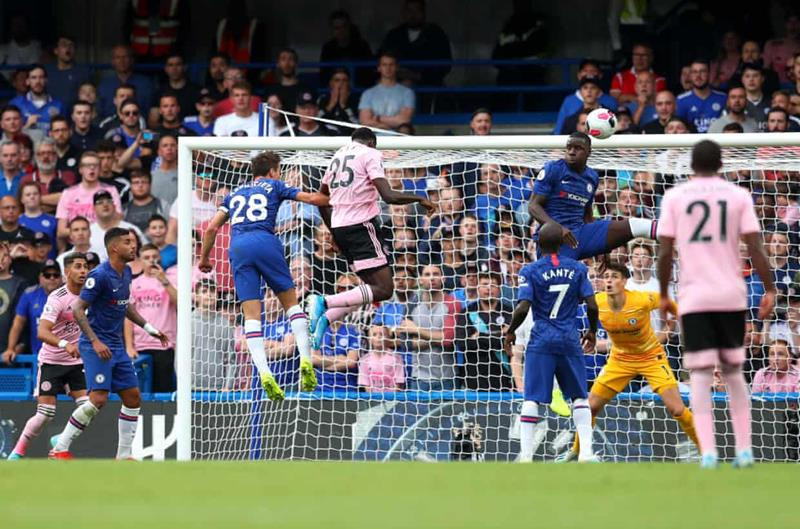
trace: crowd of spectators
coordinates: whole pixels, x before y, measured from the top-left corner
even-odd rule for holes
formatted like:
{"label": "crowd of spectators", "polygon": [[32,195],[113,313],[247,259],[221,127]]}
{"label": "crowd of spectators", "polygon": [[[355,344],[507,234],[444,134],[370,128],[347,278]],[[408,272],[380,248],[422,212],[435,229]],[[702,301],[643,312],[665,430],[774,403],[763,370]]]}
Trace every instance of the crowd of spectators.
{"label": "crowd of spectators", "polygon": [[[139,239],[139,256],[133,263],[132,303],[173,340],[166,349],[132,326],[124,329],[128,355],[152,357],[154,391],[174,391],[178,209],[177,137],[190,135],[257,136],[259,102],[270,103],[269,135],[323,136],[349,134],[348,129],[317,121],[315,117],[413,133],[417,86],[443,84],[448,68],[410,70],[402,61],[451,58],[449,39],[440,26],[426,20],[423,0],[406,0],[404,23],[391,30],[374,54],[345,11],[330,14],[331,38],[320,55],[327,62],[374,59],[377,67],[354,70],[359,86],[373,85],[357,95],[347,68],[330,68],[320,71],[321,96],[304,84],[298,73],[299,56],[290,48],[281,49],[272,71],[243,70],[237,64],[253,57],[223,36],[243,25],[231,21],[210,60],[204,85],[191,82],[183,55],[168,51],[162,54],[163,70],[157,77],[135,70],[135,49],[125,43],[110,50],[111,72],[98,79],[75,61],[75,41],[60,34],[51,49],[52,61],[42,66],[32,54],[26,70],[12,74],[18,94],[0,108],[0,348],[7,363],[22,352],[36,352],[35,326],[43,297],[59,285],[64,256],[71,251],[88,252],[93,265],[107,258],[101,237],[111,227],[129,228]],[[385,206],[383,218],[395,274],[395,297],[377,307],[360,310],[333,326],[313,358],[323,390],[447,390],[510,391],[519,388],[501,344],[503,330],[510,320],[519,268],[535,256],[527,207],[537,168],[461,162],[450,165],[386,170],[393,188],[425,194],[439,207],[430,219],[411,206]],[[617,111],[621,133],[774,132],[800,130],[800,18],[791,14],[786,20],[785,37],[760,43],[726,32],[718,58],[693,60],[684,70],[663,76],[653,71],[653,48],[642,41],[631,46],[630,65],[605,79],[604,64],[586,58],[577,71],[578,89],[564,98],[555,125],[556,134],[586,129],[586,113],[601,106]],[[792,172],[753,174],[741,171],[728,176],[753,191],[783,300],[773,321],[748,323],[749,371],[755,391],[797,391],[800,376],[795,358],[800,346],[800,205],[800,175]],[[193,349],[197,389],[228,390],[249,387],[251,374],[223,244],[214,253],[218,268],[210,276],[194,272]],[[315,208],[287,202],[278,213],[277,234],[283,239],[300,295],[348,289],[360,280],[347,269]],[[595,216],[657,217],[659,196],[676,181],[669,173],[604,171],[596,199]],[[266,294],[264,319],[270,359],[281,384],[290,388],[298,376],[294,338],[273,294]],[[231,186],[220,163],[196,160],[193,202],[195,228],[199,233]],[[632,267],[631,289],[654,289],[652,247],[637,243],[612,254]],[[677,329],[660,321],[655,324],[676,368],[680,368]],[[469,123],[471,135],[492,134],[493,112],[484,107],[475,110]],[[319,177],[318,168],[289,167],[283,176],[290,185],[305,186]],[[756,307],[764,286],[744,262],[752,308]],[[604,342],[600,339],[597,357],[586,360],[593,375],[603,364]],[[531,72],[507,71],[503,74],[530,79]]]}

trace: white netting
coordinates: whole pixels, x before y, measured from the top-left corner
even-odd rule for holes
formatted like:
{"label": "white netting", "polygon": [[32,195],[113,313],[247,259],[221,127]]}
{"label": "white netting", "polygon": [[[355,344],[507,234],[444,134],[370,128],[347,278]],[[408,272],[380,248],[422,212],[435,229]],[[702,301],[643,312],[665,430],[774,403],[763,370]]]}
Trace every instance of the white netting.
{"label": "white netting", "polygon": [[[511,360],[502,353],[501,331],[515,303],[517,270],[532,259],[531,222],[526,208],[536,174],[545,162],[562,157],[562,149],[522,149],[386,150],[386,175],[394,188],[428,194],[439,205],[439,215],[428,220],[416,206],[383,206],[383,232],[392,255],[396,294],[393,300],[355,312],[333,328],[317,359],[321,389],[315,394],[297,393],[298,361],[290,328],[271,292],[265,297],[265,334],[272,367],[289,398],[282,404],[269,403],[258,387],[243,341],[226,248],[229,242],[227,227],[220,231],[212,257],[216,271],[204,281],[196,271],[192,334],[192,458],[414,459],[423,460],[473,459],[513,460],[519,452],[517,417],[520,399]],[[748,321],[747,381],[768,380],[769,389],[754,396],[753,426],[756,457],[772,460],[798,460],[797,387],[778,385],[797,375],[769,367],[769,341],[786,338],[794,352],[800,324],[800,305],[790,301],[797,284],[800,165],[797,147],[751,147],[724,148],[726,175],[752,191],[765,231],[771,232],[769,250],[781,295],[773,322]],[[657,217],[662,193],[688,174],[689,148],[595,149],[589,163],[602,176],[595,202],[595,217]],[[609,460],[679,460],[693,457],[693,446],[642,380],[636,380],[601,413],[595,433],[596,450]],[[333,250],[332,239],[314,207],[287,202],[279,212],[277,227],[301,298],[311,292],[329,294],[359,282]],[[221,138],[217,149],[192,151],[196,201],[218,201],[224,192],[247,178],[252,150],[225,149],[226,139]],[[280,150],[283,180],[305,190],[316,190],[334,150]],[[536,459],[552,459],[573,441],[570,422],[549,412],[538,428]],[[612,255],[628,262],[634,272],[632,288],[657,290],[654,262],[643,251],[620,248]],[[680,336],[657,321],[671,365],[680,380],[688,378],[681,364]],[[719,441],[728,456],[734,444],[725,414],[724,392],[717,396]],[[586,356],[588,378],[593,379],[605,362],[605,353]],[[760,282],[746,270],[752,307],[758,305]],[[202,207],[194,206],[197,235],[203,230]],[[500,284],[478,278],[488,269]],[[207,283],[217,288],[209,300]]]}

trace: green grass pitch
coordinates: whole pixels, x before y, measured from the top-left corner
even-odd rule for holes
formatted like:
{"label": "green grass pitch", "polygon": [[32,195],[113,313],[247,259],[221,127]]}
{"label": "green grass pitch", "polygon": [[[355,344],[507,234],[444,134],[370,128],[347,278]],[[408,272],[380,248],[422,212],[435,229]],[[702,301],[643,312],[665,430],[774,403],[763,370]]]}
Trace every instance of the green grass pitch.
{"label": "green grass pitch", "polygon": [[735,470],[726,465],[710,472],[689,464],[640,464],[556,465],[476,464],[272,462],[142,462],[85,461],[59,462],[39,460],[0,464],[0,527],[11,529],[57,527],[94,527],[150,529],[209,528],[411,528],[590,528],[683,529],[687,528],[774,529],[799,527],[797,497],[800,469],[797,465],[761,464],[752,469]]}

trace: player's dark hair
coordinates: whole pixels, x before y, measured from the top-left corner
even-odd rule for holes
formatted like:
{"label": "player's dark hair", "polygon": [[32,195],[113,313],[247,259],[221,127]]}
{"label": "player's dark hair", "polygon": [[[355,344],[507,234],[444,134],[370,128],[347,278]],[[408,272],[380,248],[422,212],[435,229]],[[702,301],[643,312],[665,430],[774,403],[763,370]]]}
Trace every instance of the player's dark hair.
{"label": "player's dark hair", "polygon": [[740,133],[744,133],[744,129],[743,129],[742,125],[736,122],[732,122],[727,124],[723,127],[722,132],[727,133],[727,132]]}
{"label": "player's dark hair", "polygon": [[538,240],[539,247],[542,253],[557,253],[562,243],[562,239],[563,239],[561,226],[554,222],[547,222],[539,229]]}
{"label": "player's dark hair", "polygon": [[624,279],[630,278],[630,271],[626,265],[621,262],[617,261],[613,261],[605,264],[605,271],[614,271],[620,273]]}
{"label": "player's dark hair", "polygon": [[763,69],[758,64],[750,62],[743,64],[741,70],[743,75],[745,73],[744,72],[748,70],[752,70],[758,72],[758,73],[763,75]]}
{"label": "player's dark hair", "polygon": [[575,131],[568,136],[568,141],[575,140],[579,140],[591,145],[591,140],[589,135],[583,132]]}
{"label": "player's dark hair", "polygon": [[494,117],[490,109],[486,107],[479,107],[472,112],[471,118],[474,119],[477,115],[482,114],[487,114],[490,118],[490,119]]}
{"label": "player's dark hair", "polygon": [[370,129],[366,127],[360,127],[355,130],[351,135],[352,140],[374,148],[377,142],[377,138],[374,132]]}
{"label": "player's dark hair", "polygon": [[695,173],[708,174],[716,174],[722,166],[722,153],[719,144],[710,140],[702,140],[695,145],[692,150],[691,167]]}
{"label": "player's dark hair", "polygon": [[150,224],[155,221],[159,221],[164,223],[166,226],[167,222],[167,219],[163,216],[159,214],[154,214],[148,219],[147,224],[148,229],[150,225]]}
{"label": "player's dark hair", "polygon": [[269,173],[270,170],[279,169],[281,157],[273,151],[265,151],[255,156],[251,161],[251,173],[254,178],[265,176]]}
{"label": "player's dark hair", "polygon": [[104,237],[104,246],[107,248],[115,241],[120,238],[128,235],[132,232],[130,230],[118,227],[109,229],[106,233]]}
{"label": "player's dark hair", "polygon": [[75,251],[66,255],[64,259],[64,268],[71,266],[74,261],[78,260],[82,260],[88,263],[86,254],[82,252]]}

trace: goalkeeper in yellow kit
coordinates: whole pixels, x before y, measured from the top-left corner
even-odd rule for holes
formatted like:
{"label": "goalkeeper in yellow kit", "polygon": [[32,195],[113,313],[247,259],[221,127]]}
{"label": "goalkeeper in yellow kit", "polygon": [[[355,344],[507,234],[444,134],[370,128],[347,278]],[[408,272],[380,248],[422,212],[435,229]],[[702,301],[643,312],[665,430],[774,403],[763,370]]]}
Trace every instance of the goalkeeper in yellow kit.
{"label": "goalkeeper in yellow kit", "polygon": [[[691,440],[698,445],[691,411],[684,404],[678,389],[678,383],[669,365],[665,351],[652,328],[650,312],[660,308],[660,295],[656,292],[639,292],[626,290],[625,285],[630,273],[624,264],[613,262],[606,265],[603,277],[605,292],[596,293],[595,297],[599,310],[599,319],[611,342],[611,351],[606,364],[592,386],[589,397],[593,426],[596,417],[607,403],[626,388],[631,379],[639,375],[644,376],[654,392],[660,396],[665,406]],[[577,436],[572,449],[556,459],[560,462],[569,461],[577,458],[579,446]],[[670,311],[673,315],[677,315],[677,307],[673,302]]]}

